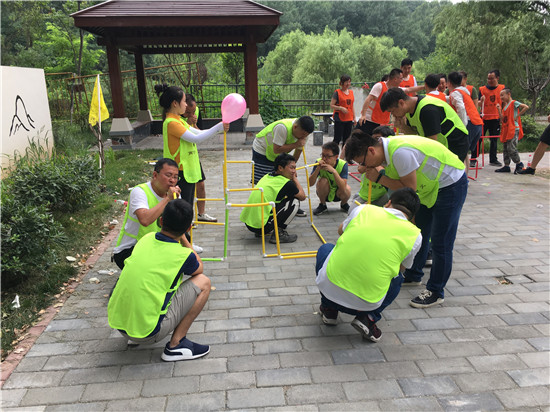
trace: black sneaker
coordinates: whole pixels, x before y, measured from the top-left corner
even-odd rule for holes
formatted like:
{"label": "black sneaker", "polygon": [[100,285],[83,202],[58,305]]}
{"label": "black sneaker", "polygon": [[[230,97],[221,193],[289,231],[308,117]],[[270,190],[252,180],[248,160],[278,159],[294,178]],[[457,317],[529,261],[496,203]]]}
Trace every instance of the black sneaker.
{"label": "black sneaker", "polygon": [[495,172],[500,173],[510,173],[511,171],[510,167],[508,166],[504,166],[500,168],[495,170]]}
{"label": "black sneaker", "polygon": [[426,308],[443,303],[444,299],[435,295],[432,291],[424,290],[420,295],[414,298],[410,302],[410,306],[417,308]]}
{"label": "black sneaker", "polygon": [[471,168],[475,168],[477,165],[477,160],[475,159],[471,159],[470,162],[469,167]]}
{"label": "black sneaker", "polygon": [[296,214],[296,217],[305,217],[307,216],[305,211],[300,208],[299,208]]}
{"label": "black sneaker", "polygon": [[417,286],[421,285],[421,281],[416,281],[411,279],[405,278],[404,277],[403,284],[405,286]]}
{"label": "black sneaker", "polygon": [[518,162],[520,163],[517,163],[514,171],[514,174],[517,174],[524,169],[524,164],[522,162]]}
{"label": "black sneaker", "polygon": [[373,342],[377,342],[380,340],[382,332],[376,325],[376,323],[369,319],[368,316],[363,317],[357,317],[350,323],[365,339],[369,339]]}
{"label": "black sneaker", "polygon": [[[279,228],[279,243],[292,243],[296,241],[298,236],[296,235],[298,234],[290,234],[285,230],[281,228]],[[270,237],[269,242],[273,244],[276,244],[276,237],[275,232],[273,232]]]}
{"label": "black sneaker", "polygon": [[502,166],[502,163],[500,161],[496,160],[493,161],[492,162],[491,160],[490,165],[495,166]]}
{"label": "black sneaker", "polygon": [[337,310],[325,307],[321,305],[320,305],[319,309],[320,313],[322,316],[323,323],[327,325],[333,326],[337,324],[338,312]]}
{"label": "black sneaker", "polygon": [[517,174],[528,175],[534,175],[536,170],[536,169],[530,167],[526,167],[528,168],[521,170],[517,172]]}
{"label": "black sneaker", "polygon": [[346,213],[350,213],[349,212],[350,207],[348,203],[344,203],[346,204],[341,204],[341,210]]}
{"label": "black sneaker", "polygon": [[[254,232],[255,238],[261,238],[262,236],[261,232]],[[266,236],[272,233],[270,232],[265,232],[264,230],[264,233]]]}
{"label": "black sneaker", "polygon": [[432,259],[432,255],[431,246],[430,244],[430,249],[427,256],[426,261],[424,265],[425,267],[430,266],[432,266],[433,261]]}
{"label": "black sneaker", "polygon": [[202,345],[191,341],[184,337],[175,348],[170,348],[170,342],[167,342],[164,351],[161,356],[162,360],[167,362],[172,361],[189,360],[198,358],[204,356],[209,353],[210,349],[209,345]]}
{"label": "black sneaker", "polygon": [[327,206],[324,204],[320,203],[317,208],[313,210],[313,214],[315,215],[319,215],[323,213],[328,210]]}

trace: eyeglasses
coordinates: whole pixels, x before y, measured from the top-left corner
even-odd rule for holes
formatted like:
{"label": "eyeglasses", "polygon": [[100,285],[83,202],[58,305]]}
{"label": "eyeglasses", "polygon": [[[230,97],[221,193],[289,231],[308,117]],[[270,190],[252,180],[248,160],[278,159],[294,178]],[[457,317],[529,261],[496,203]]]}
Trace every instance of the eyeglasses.
{"label": "eyeglasses", "polygon": [[368,153],[368,149],[365,153],[363,161],[360,164],[359,162],[359,166],[367,167],[365,166],[367,166],[366,163],[366,157]]}
{"label": "eyeglasses", "polygon": [[327,159],[333,157],[338,155],[331,155],[321,154],[320,157],[324,159]]}

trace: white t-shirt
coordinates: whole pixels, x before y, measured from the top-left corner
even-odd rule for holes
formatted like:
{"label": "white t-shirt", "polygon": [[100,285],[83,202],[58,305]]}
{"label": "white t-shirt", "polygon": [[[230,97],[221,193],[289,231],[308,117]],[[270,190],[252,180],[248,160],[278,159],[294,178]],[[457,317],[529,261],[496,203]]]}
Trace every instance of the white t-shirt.
{"label": "white t-shirt", "polygon": [[[393,165],[400,177],[405,176],[418,169],[426,156],[420,150],[409,147],[400,147],[393,153]],[[440,189],[451,185],[459,180],[465,172],[463,169],[458,169],[449,165],[445,165],[439,180],[439,187]],[[422,172],[430,179],[436,179],[441,163],[436,159],[430,157],[427,161]],[[383,145],[385,157],[385,162],[381,165],[386,167],[389,162],[388,144],[390,139],[381,137]]]}
{"label": "white t-shirt", "polygon": [[449,95],[450,100],[458,115],[466,127],[468,124],[469,118],[466,111],[463,96],[458,90],[459,89],[469,94],[467,88],[461,86],[456,88]]}
{"label": "white t-shirt", "polygon": [[[130,194],[128,205],[127,204],[129,216],[130,217],[137,220],[137,217],[135,211],[139,209],[149,209],[146,192],[141,188],[136,186],[132,190]],[[114,253],[116,254],[135,245],[138,241],[131,237],[124,235],[119,246],[114,248]],[[125,231],[137,236],[139,230],[140,224],[128,218],[126,222]],[[150,180],[147,185],[159,202],[164,198],[157,195],[152,188]]]}
{"label": "white t-shirt", "polygon": [[[270,145],[275,144],[281,146],[285,145],[287,137],[288,131],[284,124],[280,123],[275,126],[272,131],[265,136],[267,137],[258,138],[256,137],[253,141],[253,150],[256,152],[265,156],[267,147],[266,142],[266,138]],[[306,143],[309,136],[309,134],[306,139]]]}
{"label": "white t-shirt", "polygon": [[[317,275],[316,283],[321,293],[327,298],[333,302],[351,309],[362,311],[371,311],[377,309],[383,302],[385,296],[379,301],[374,303],[368,302],[358,297],[352,293],[335,285],[328,279],[327,272],[328,263],[333,251],[331,251]],[[422,236],[419,234],[410,252],[401,264],[406,268],[411,268],[415,257],[422,244]],[[343,223],[343,229],[344,231],[352,219],[356,217],[359,213],[367,205],[360,205],[351,211],[349,215]],[[406,216],[399,210],[391,208],[384,209],[390,213],[403,220],[407,220]]]}

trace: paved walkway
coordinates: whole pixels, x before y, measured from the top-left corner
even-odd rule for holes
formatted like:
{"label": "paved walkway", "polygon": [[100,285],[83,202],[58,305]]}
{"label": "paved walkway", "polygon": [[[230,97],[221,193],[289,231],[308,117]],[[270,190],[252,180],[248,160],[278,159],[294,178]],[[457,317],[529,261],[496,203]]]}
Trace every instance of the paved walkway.
{"label": "paved walkway", "polygon": [[[215,288],[205,309],[191,329],[189,338],[212,346],[209,356],[195,361],[165,363],[159,358],[165,343],[128,349],[126,340],[108,327],[106,310],[108,293],[117,277],[107,273],[117,268],[110,260],[112,242],[2,387],[2,410],[151,410],[342,410],[548,410],[549,400],[549,181],[539,176],[499,175],[488,165],[470,185],[455,247],[454,265],[443,305],[423,310],[411,308],[407,303],[422,287],[404,287],[395,302],[385,310],[379,326],[383,333],[380,343],[365,342],[350,325],[351,316],[342,315],[336,328],[323,325],[318,314],[319,295],[314,282],[314,258],[292,259],[262,258],[259,241],[238,222],[239,210],[230,210],[229,258],[222,262],[205,262],[205,270]],[[223,227],[202,225],[195,233],[197,243],[206,248],[203,257],[220,257],[223,252]],[[209,196],[221,197],[221,151],[202,151]],[[290,233],[300,233],[297,244],[283,246],[284,251],[315,250],[321,243],[305,218],[296,218]],[[328,242],[337,240],[336,228],[345,216],[332,204],[329,212],[315,219],[315,224]],[[229,165],[230,187],[246,187],[250,178],[246,164]],[[224,212],[221,202],[209,202],[206,212],[221,218]],[[229,159],[250,160],[250,149],[229,151]],[[311,164],[321,151],[310,142],[306,150]],[[246,201],[246,194],[232,194],[231,203]],[[359,183],[350,178],[352,189],[356,191]],[[95,276],[101,283],[89,283]]]}

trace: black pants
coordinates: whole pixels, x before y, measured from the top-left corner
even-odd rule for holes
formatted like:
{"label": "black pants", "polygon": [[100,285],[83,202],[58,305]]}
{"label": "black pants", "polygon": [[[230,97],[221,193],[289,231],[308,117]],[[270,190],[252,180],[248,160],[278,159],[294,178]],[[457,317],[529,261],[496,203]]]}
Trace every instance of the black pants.
{"label": "black pants", "polygon": [[[483,135],[498,136],[500,135],[500,119],[490,119],[488,120],[483,120]],[[498,161],[497,154],[497,150],[498,138],[490,138],[489,161],[494,162]],[[479,139],[483,143],[483,139]],[[475,157],[477,157],[478,153],[477,154]]]}
{"label": "black pants", "polygon": [[334,137],[333,142],[339,144],[341,141],[343,146],[351,133],[353,125],[352,121],[343,122],[339,121],[334,121]]}
{"label": "black pants", "polygon": [[193,207],[194,203],[195,189],[195,183],[190,183],[185,180],[183,173],[184,172],[180,170],[178,174],[178,180],[177,184],[181,190],[181,198],[189,203]]}
{"label": "black pants", "polygon": [[[299,208],[299,202],[296,198],[291,199],[287,199],[282,200],[279,204],[276,205],[277,221],[279,227],[285,230],[295,216]],[[264,227],[265,233],[271,233],[274,229],[274,220],[272,216],[270,216]],[[246,225],[249,230],[255,233],[261,233],[261,229],[256,228]]]}
{"label": "black pants", "polygon": [[124,249],[118,253],[117,254],[113,254],[113,260],[116,264],[121,270],[124,268],[124,262],[131,254],[134,248],[134,246],[131,247],[127,249]]}
{"label": "black pants", "polygon": [[357,122],[356,129],[359,129],[368,134],[371,135],[374,129],[380,126],[381,125],[367,120],[366,119],[362,125],[360,125]]}

